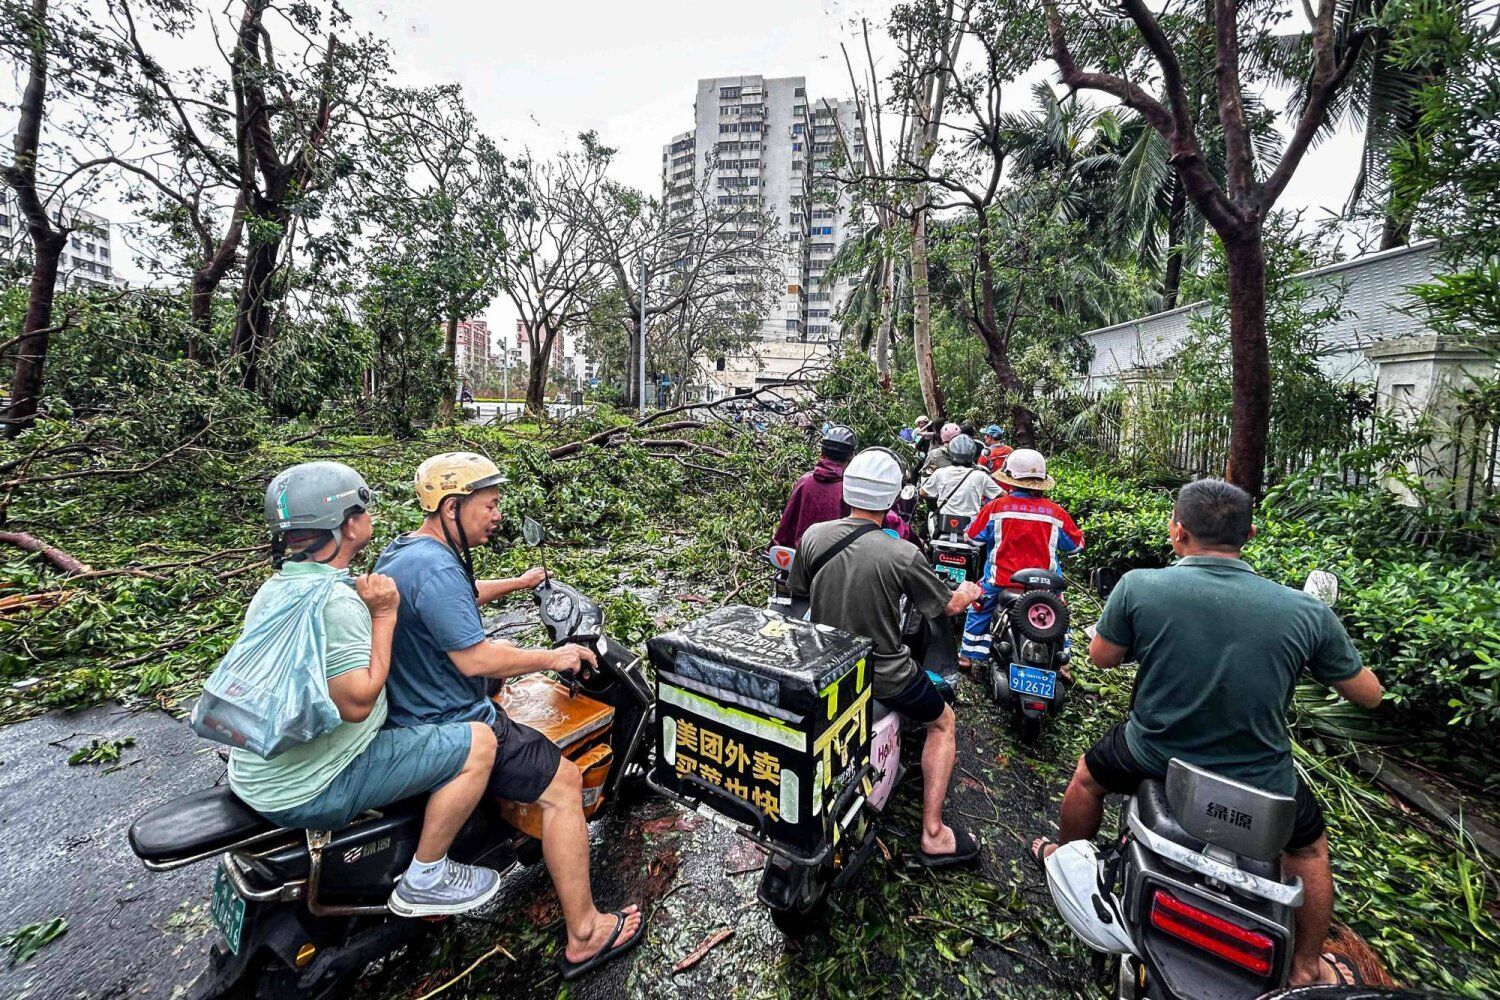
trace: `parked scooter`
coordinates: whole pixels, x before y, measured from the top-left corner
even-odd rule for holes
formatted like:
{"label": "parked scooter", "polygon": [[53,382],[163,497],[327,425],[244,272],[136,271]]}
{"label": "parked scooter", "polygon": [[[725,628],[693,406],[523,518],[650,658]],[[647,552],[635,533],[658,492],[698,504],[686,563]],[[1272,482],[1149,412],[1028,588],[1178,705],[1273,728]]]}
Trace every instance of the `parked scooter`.
{"label": "parked scooter", "polygon": [[[396,878],[413,858],[426,801],[419,797],[369,812],[341,831],[279,829],[238,800],[227,785],[218,785],[163,804],[138,819],[129,830],[131,848],[150,871],[167,871],[210,859],[218,861],[209,912],[222,937],[211,949],[209,968],[193,986],[196,1000],[223,998],[323,998],[343,995],[369,964],[435,926],[433,922],[395,917],[385,907]],[[553,644],[576,643],[596,651],[599,668],[556,680],[534,674],[507,684],[495,697],[512,718],[545,732],[583,770],[585,814],[596,819],[621,800],[621,793],[644,776],[649,757],[653,700],[637,655],[607,635],[602,611],[595,602],[549,575],[533,594]],[[535,806],[485,799],[475,811],[449,850],[455,860],[505,871],[540,861],[540,814]],[[541,544],[542,527],[527,517],[523,532],[528,545]]]}
{"label": "parked scooter", "polygon": [[1071,660],[1066,644],[1070,613],[1061,596],[1065,586],[1062,574],[1051,570],[1027,569],[1013,573],[1010,582],[1021,589],[1001,592],[1001,603],[994,620],[988,691],[998,705],[1010,708],[1022,741],[1030,745],[1039,739],[1046,719],[1062,711],[1067,686],[1060,673]]}
{"label": "parked scooter", "polygon": [[[1122,833],[1102,854],[1087,840],[1063,844],[1045,863],[1050,893],[1067,923],[1090,947],[1116,956],[1114,996],[1134,1000],[1229,1000],[1257,997],[1287,985],[1294,948],[1294,914],[1304,900],[1301,880],[1283,876],[1281,858],[1295,821],[1295,798],[1261,790],[1173,758],[1164,780],[1145,781],[1126,805]],[[1303,588],[1331,605],[1337,597],[1338,581],[1332,574],[1316,570]]]}

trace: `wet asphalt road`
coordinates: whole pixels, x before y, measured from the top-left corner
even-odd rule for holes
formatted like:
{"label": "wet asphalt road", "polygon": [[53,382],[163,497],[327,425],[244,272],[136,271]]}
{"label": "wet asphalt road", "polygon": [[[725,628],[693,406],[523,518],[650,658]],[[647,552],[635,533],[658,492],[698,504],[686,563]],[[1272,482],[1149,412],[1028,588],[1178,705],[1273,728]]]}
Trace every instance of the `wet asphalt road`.
{"label": "wet asphalt road", "polygon": [[[914,773],[896,792],[881,841],[890,859],[877,855],[835,904],[828,929],[788,943],[755,900],[760,857],[729,831],[659,800],[641,799],[592,827],[596,898],[603,907],[639,901],[651,917],[647,940],[628,958],[572,986],[571,997],[655,997],[806,996],[827,988],[890,995],[912,989],[1031,998],[1072,995],[1088,980],[1088,962],[1054,952],[1044,931],[1015,914],[1045,914],[1043,882],[1021,859],[1024,836],[1050,827],[1064,772],[1022,754],[974,685],[961,687],[959,767],[950,794],[949,821],[966,824],[984,846],[983,864],[975,874],[932,875],[905,862],[914,847],[921,787]],[[164,712],[101,708],[79,713],[55,713],[0,730],[0,933],[62,915],[69,931],[22,967],[0,970],[0,997],[38,999],[178,996],[198,973],[213,932],[206,913],[211,863],[165,874],[147,873],[129,851],[125,833],[133,817],[170,798],[222,779],[224,767],[213,749]],[[479,919],[455,920],[368,974],[361,996],[411,999],[440,986],[498,942],[516,959],[494,954],[444,997],[551,997],[563,987],[552,963],[562,935],[556,902],[542,865],[512,872],[500,901]],[[117,765],[69,767],[66,762],[71,747],[126,736],[136,739]],[[672,971],[701,941],[727,927],[734,932],[689,970]],[[870,947],[851,944],[870,919],[887,929]],[[942,962],[933,952],[936,937],[964,950],[958,961]],[[983,923],[973,930],[975,891],[989,894],[977,904]]]}
{"label": "wet asphalt road", "polygon": [[[175,987],[191,981],[203,963],[211,930],[206,910],[210,871],[207,865],[161,874],[147,872],[129,850],[126,834],[132,819],[163,801],[216,782],[225,770],[214,750],[182,723],[156,708],[132,713],[117,707],[101,707],[82,712],[56,713],[0,729],[0,913],[0,937],[24,925],[62,916],[68,931],[22,967],[0,969],[0,997],[29,999],[171,997]],[[70,750],[100,740],[134,738],[136,744],[123,750],[118,764],[68,766]]]}

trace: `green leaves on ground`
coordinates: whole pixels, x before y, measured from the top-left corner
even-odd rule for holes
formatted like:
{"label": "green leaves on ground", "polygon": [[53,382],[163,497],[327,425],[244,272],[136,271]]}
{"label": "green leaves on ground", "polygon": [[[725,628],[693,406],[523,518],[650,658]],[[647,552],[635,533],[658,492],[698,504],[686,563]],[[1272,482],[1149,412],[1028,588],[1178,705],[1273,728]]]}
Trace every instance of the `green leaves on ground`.
{"label": "green leaves on ground", "polygon": [[67,932],[67,921],[61,917],[55,917],[47,921],[28,924],[0,939],[0,946],[10,950],[10,966],[14,966],[26,963],[42,949]]}

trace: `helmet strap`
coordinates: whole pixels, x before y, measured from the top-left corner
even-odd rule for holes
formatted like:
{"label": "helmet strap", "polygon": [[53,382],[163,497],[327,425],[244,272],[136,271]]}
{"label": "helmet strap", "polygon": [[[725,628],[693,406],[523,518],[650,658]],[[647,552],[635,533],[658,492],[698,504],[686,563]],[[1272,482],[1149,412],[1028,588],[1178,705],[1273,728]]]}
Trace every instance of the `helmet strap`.
{"label": "helmet strap", "polygon": [[471,548],[462,521],[462,507],[465,497],[461,496],[453,496],[454,503],[453,510],[455,515],[454,519],[458,537],[456,542],[450,531],[446,519],[441,516],[441,507],[439,518],[445,541],[459,558],[476,599],[478,595]]}

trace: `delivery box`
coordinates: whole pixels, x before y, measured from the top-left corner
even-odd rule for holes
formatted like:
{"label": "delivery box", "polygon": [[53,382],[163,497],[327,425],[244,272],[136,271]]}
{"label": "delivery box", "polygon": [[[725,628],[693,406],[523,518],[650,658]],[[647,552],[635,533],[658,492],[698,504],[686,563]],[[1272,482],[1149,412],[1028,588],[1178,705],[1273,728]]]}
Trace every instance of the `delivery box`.
{"label": "delivery box", "polygon": [[647,642],[656,682],[658,751],[652,777],[657,786],[678,797],[701,802],[797,855],[811,856],[821,848],[830,806],[868,761],[871,726],[871,670],[867,662],[869,639],[748,606],[727,606]]}

